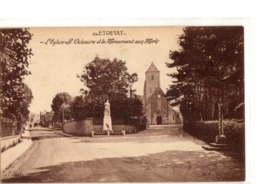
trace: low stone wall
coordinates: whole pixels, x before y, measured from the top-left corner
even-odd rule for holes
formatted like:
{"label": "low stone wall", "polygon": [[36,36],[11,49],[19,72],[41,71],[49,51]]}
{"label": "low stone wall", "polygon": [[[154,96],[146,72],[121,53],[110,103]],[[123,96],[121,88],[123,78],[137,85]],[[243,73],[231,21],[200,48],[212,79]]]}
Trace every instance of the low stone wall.
{"label": "low stone wall", "polygon": [[11,147],[16,145],[17,144],[21,141],[21,136],[19,135],[15,135],[17,136],[12,136],[1,138],[1,152],[2,152]]}
{"label": "low stone wall", "polygon": [[[63,127],[63,132],[73,135],[84,136],[90,136],[92,135],[92,131],[94,131],[95,134],[102,134],[103,132],[103,125],[93,125],[93,119],[91,118],[92,119],[88,119],[80,121],[74,121],[66,122]],[[125,133],[136,133],[137,131],[137,130],[136,126],[132,125],[112,125],[112,128],[115,133],[119,133],[123,131],[125,131]]]}
{"label": "low stone wall", "polygon": [[[137,131],[136,127],[132,125],[112,125],[112,128],[115,133],[125,131],[127,133],[136,133]],[[94,133],[99,134],[101,134],[103,131],[103,125],[93,125],[93,129]]]}
{"label": "low stone wall", "polygon": [[63,127],[63,132],[74,135],[84,136],[85,135],[90,136],[92,134],[93,126],[93,119],[91,118],[92,119],[88,119],[80,121],[76,121],[66,122]]}

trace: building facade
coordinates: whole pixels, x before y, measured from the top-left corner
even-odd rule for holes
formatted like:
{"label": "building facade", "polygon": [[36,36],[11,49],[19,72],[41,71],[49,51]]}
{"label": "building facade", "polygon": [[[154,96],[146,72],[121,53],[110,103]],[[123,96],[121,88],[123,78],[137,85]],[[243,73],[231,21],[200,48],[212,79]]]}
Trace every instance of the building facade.
{"label": "building facade", "polygon": [[170,105],[167,100],[163,91],[160,86],[160,72],[154,64],[152,63],[148,69],[145,73],[145,79],[143,95],[144,113],[149,123],[149,124],[153,125],[168,124],[176,124],[181,123],[179,113],[174,110]]}

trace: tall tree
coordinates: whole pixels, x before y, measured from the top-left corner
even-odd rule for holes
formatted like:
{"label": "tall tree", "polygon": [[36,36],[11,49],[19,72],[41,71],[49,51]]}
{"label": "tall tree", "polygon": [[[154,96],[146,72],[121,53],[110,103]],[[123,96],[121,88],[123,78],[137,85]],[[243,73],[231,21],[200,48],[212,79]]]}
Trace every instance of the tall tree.
{"label": "tall tree", "polygon": [[20,130],[22,124],[29,120],[29,116],[30,110],[29,112],[29,107],[33,98],[33,95],[31,89],[25,84],[21,85],[16,91],[17,97],[18,102],[19,100],[19,105],[15,107],[13,106],[12,105],[12,109],[8,109],[12,111],[15,116],[17,120],[18,130]]}
{"label": "tall tree", "polygon": [[130,88],[132,84],[138,80],[137,73],[129,74],[124,62],[120,60],[116,59],[112,60],[108,59],[103,59],[95,56],[94,60],[86,65],[82,74],[78,76],[87,88],[84,92],[84,94],[87,94],[89,98],[97,103],[104,103],[106,99],[111,99],[109,100],[115,99],[122,98],[126,97]]}
{"label": "tall tree", "polygon": [[[72,117],[76,119],[80,119],[88,117],[102,117],[104,112],[104,102],[109,98],[111,105],[111,114],[112,118],[124,118],[126,119],[131,116],[140,116],[142,113],[142,102],[137,99],[133,99],[132,96],[133,91],[132,86],[138,79],[138,77],[136,73],[131,74],[127,71],[127,67],[123,61],[116,59],[111,60],[95,57],[94,60],[86,65],[82,74],[78,76],[88,89],[82,90],[84,96],[76,97],[71,107]],[[129,94],[131,98],[128,98]]]}
{"label": "tall tree", "polygon": [[66,111],[69,111],[69,107],[73,99],[67,92],[63,92],[61,93],[56,94],[52,101],[52,105],[51,106],[52,110],[54,113],[54,115],[56,119],[60,119],[61,117],[62,110],[65,114],[65,119],[68,119],[70,115],[70,113]]}
{"label": "tall tree", "polygon": [[32,34],[26,29],[1,29],[0,32],[0,97],[1,115],[7,118],[18,119],[17,123],[21,123],[21,119],[28,119],[28,110],[29,104],[32,98],[31,90],[23,83],[24,77],[30,74],[28,70],[29,62],[29,58],[33,55],[32,50],[28,48],[28,44],[32,37]]}
{"label": "tall tree", "polygon": [[[167,66],[171,68],[176,68],[177,72],[170,74],[174,81],[167,93],[168,98],[173,101],[172,105],[176,105],[181,104],[181,108],[184,118],[189,119],[216,119],[217,104],[224,104],[224,112],[226,117],[232,117],[236,116],[235,109],[244,102],[244,56],[243,27],[230,27],[188,27],[184,28],[184,34],[179,37],[180,50],[170,52],[170,58],[174,61],[171,63],[167,63]],[[243,114],[236,115],[241,118]]]}

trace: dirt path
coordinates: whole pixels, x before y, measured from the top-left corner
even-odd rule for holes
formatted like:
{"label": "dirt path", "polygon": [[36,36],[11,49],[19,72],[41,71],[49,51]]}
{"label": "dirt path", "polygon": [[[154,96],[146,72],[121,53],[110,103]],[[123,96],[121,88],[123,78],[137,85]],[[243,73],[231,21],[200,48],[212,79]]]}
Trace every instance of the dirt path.
{"label": "dirt path", "polygon": [[153,182],[198,181],[239,181],[244,179],[244,163],[232,157],[227,153],[211,152],[203,150],[201,146],[204,143],[188,135],[182,131],[181,127],[165,126],[157,126],[145,131],[134,134],[123,136],[98,136],[94,138],[88,137],[64,137],[56,133],[49,129],[41,128],[35,129],[32,133],[34,141],[33,145],[27,153],[19,159],[8,169],[2,173],[3,182]]}

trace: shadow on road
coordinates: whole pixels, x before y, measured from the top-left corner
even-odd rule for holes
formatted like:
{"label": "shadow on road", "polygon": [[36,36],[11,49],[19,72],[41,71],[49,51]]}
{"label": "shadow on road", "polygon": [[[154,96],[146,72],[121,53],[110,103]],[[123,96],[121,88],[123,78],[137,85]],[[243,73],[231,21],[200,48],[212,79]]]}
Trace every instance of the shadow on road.
{"label": "shadow on road", "polygon": [[187,181],[191,182],[200,181],[243,181],[245,177],[244,163],[242,163],[229,157],[220,157],[220,155],[215,152],[183,151],[168,151],[159,153],[136,157],[108,158],[87,161],[67,162],[56,165],[37,168],[32,170],[31,172],[25,175],[21,173],[16,173],[11,177],[7,179],[3,179],[3,183],[11,183],[18,182],[22,183],[35,182],[180,182]]}
{"label": "shadow on road", "polygon": [[59,134],[55,134],[53,129],[46,128],[42,127],[36,127],[32,129],[30,129],[31,137],[33,141],[38,140],[46,139],[57,138],[64,138],[64,136]]}

